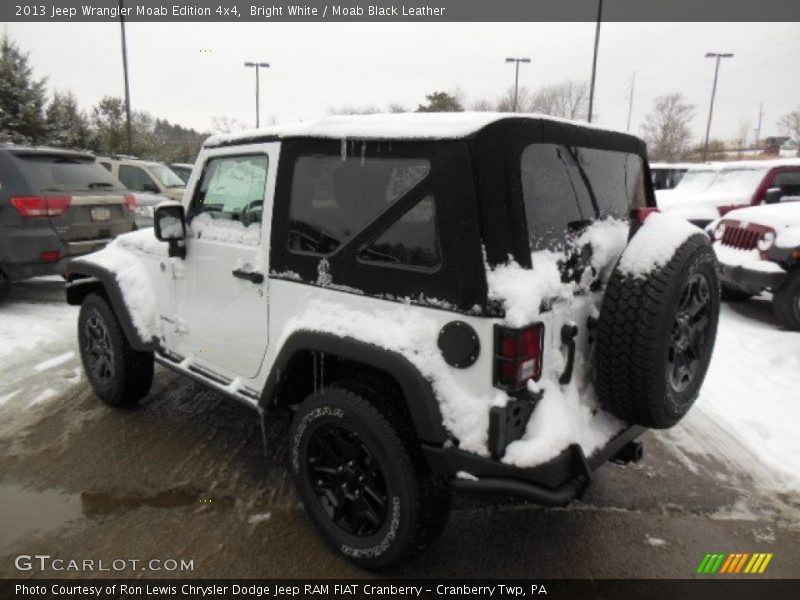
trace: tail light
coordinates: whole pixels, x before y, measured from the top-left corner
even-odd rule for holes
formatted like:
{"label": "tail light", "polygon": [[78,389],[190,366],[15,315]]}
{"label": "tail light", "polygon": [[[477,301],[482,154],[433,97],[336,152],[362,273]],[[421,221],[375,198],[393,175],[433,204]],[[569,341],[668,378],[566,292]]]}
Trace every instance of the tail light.
{"label": "tail light", "polygon": [[20,196],[11,198],[10,202],[21,216],[26,217],[62,216],[70,206],[72,198],[68,196]]}
{"label": "tail light", "polygon": [[544,325],[540,322],[530,326],[518,329],[501,326],[495,326],[494,377],[494,385],[501,389],[514,391],[524,388],[529,380],[537,380],[541,377],[542,364]]}
{"label": "tail light", "polygon": [[648,217],[655,212],[659,212],[659,208],[655,207],[645,207],[632,210],[631,219],[639,224],[643,224]]}
{"label": "tail light", "polygon": [[61,256],[60,251],[56,250],[54,251],[44,251],[40,253],[40,259],[44,262],[54,262],[58,261]]}
{"label": "tail light", "polygon": [[127,208],[130,212],[134,212],[137,208],[138,204],[136,197],[131,193],[124,194],[125,201]]}

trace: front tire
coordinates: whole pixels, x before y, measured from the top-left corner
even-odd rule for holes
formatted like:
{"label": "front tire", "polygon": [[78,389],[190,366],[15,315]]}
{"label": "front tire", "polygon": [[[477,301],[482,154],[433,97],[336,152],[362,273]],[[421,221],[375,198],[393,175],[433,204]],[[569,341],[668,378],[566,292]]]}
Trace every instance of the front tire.
{"label": "front tire", "polygon": [[331,387],[307,398],[295,414],[290,433],[290,461],[298,493],[312,522],[331,547],[344,558],[365,569],[381,569],[406,558],[429,543],[443,527],[448,511],[442,511],[441,482],[437,483],[421,463],[407,436],[407,423],[400,422],[361,395],[347,389]]}
{"label": "front tire", "polygon": [[773,311],[779,322],[789,330],[800,331],[800,270],[796,270],[788,276],[782,286],[774,293],[773,300]]}
{"label": "front tire", "polygon": [[756,295],[756,294],[732,287],[722,283],[721,286],[721,300],[725,302],[744,302]]}
{"label": "front tire", "polygon": [[80,354],[84,369],[96,395],[105,403],[116,408],[133,407],[149,392],[153,381],[154,361],[152,352],[135,351],[130,345],[113,311],[104,298],[96,294],[90,294],[82,301],[78,322],[78,337]]}
{"label": "front tire", "polygon": [[7,298],[10,293],[11,289],[11,281],[9,277],[0,269],[0,304],[2,304]]}

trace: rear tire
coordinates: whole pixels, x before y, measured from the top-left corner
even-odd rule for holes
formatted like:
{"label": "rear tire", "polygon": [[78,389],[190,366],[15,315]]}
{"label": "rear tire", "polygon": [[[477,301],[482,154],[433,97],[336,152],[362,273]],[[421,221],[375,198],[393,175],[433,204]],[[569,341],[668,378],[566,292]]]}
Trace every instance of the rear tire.
{"label": "rear tire", "polygon": [[362,568],[381,569],[405,559],[424,547],[442,531],[449,514],[449,491],[444,482],[436,480],[419,461],[418,451],[411,446],[408,436],[410,425],[381,410],[363,396],[347,389],[330,387],[306,399],[295,414],[290,433],[290,463],[299,495],[311,520],[324,539],[339,555]]}
{"label": "rear tire", "polygon": [[6,300],[10,293],[11,289],[11,281],[9,277],[0,269],[0,305]]}
{"label": "rear tire", "polygon": [[154,365],[153,353],[134,350],[130,345],[113,311],[104,298],[96,294],[90,294],[82,301],[78,322],[78,337],[81,359],[88,378],[96,394],[104,403],[117,408],[132,407],[149,392],[153,381]]}
{"label": "rear tire", "polygon": [[773,312],[780,323],[788,329],[795,331],[800,331],[800,270],[796,270],[789,274],[783,285],[773,294]]}
{"label": "rear tire", "polygon": [[610,279],[603,298],[598,321],[594,357],[596,391],[603,406],[623,421],[652,428],[668,428],[676,424],[691,407],[703,382],[710,360],[716,336],[720,306],[720,292],[715,255],[705,235],[697,234],[686,240],[664,266],[655,269],[645,276],[632,276],[615,269]]}

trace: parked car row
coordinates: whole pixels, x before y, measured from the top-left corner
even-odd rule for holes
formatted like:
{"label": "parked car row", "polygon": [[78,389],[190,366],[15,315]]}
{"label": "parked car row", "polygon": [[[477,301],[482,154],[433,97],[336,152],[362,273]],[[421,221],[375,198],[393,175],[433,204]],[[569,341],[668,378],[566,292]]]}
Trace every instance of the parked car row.
{"label": "parked car row", "polygon": [[[0,146],[0,303],[7,295],[13,282],[44,275],[63,274],[68,260],[101,249],[117,235],[139,228],[152,226],[154,207],[166,200],[181,200],[186,183],[168,166],[155,162],[138,160],[132,157],[96,157],[90,153],[42,147],[29,147],[9,144]],[[180,164],[185,177],[187,166],[191,173],[191,165]]]}
{"label": "parked car row", "polygon": [[692,166],[687,170],[679,184],[670,190],[662,189],[655,193],[660,211],[680,216],[705,229],[711,237],[719,265],[723,301],[742,301],[767,291],[772,293],[772,303],[776,319],[788,329],[800,332],[800,159],[791,159],[700,164]]}

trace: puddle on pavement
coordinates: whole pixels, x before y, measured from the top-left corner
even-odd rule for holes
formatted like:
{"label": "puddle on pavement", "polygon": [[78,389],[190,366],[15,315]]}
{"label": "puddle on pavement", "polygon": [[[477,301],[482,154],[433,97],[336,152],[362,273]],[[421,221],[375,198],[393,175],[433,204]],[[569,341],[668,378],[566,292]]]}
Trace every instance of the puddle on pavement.
{"label": "puddle on pavement", "polygon": [[159,492],[154,494],[137,494],[133,493],[123,494],[112,492],[81,492],[80,497],[84,514],[88,517],[92,517],[121,512],[141,507],[166,508],[175,508],[191,506],[215,508],[232,506],[234,502],[233,498],[225,496],[213,496],[194,490],[178,488]]}
{"label": "puddle on pavement", "polygon": [[55,490],[33,491],[14,484],[1,484],[0,489],[0,506],[2,506],[2,517],[0,517],[0,548],[4,548],[21,538],[55,529],[70,521],[83,515],[80,496],[73,494],[68,494]]}
{"label": "puddle on pavement", "polygon": [[168,509],[195,506],[202,510],[233,506],[235,499],[228,496],[215,496],[196,490],[178,488],[150,494],[121,493],[117,492],[83,492],[79,494],[69,494],[59,490],[30,490],[16,484],[4,483],[0,485],[0,504],[2,511],[0,518],[0,548],[4,548],[21,539],[53,530],[81,516],[90,518],[119,513],[142,507],[163,508]]}

